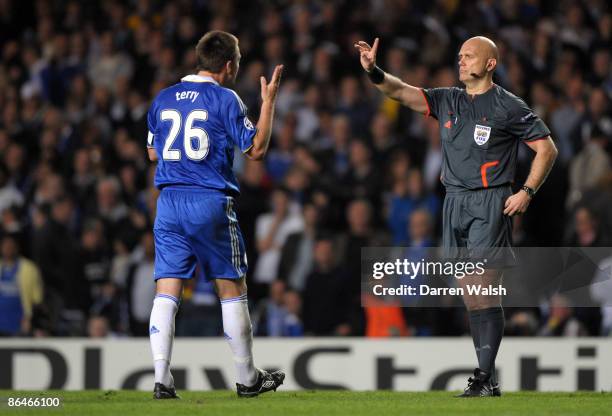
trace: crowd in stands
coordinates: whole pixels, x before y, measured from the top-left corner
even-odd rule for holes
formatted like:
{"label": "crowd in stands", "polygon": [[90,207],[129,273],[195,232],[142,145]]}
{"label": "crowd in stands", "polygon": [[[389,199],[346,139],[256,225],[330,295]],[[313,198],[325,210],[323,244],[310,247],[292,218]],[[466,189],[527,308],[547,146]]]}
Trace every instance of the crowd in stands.
{"label": "crowd in stands", "polygon": [[[258,120],[261,75],[270,76],[275,64],[285,64],[270,151],[263,163],[237,157],[234,168],[241,185],[238,214],[249,260],[248,282],[255,335],[267,336],[415,336],[468,334],[463,308],[414,309],[361,308],[360,292],[360,248],[372,246],[440,246],[443,188],[439,180],[442,155],[437,122],[383,97],[371,84],[361,68],[353,43],[380,37],[379,66],[415,86],[434,87],[457,86],[456,55],[463,40],[480,33],[495,40],[502,56],[493,81],[523,98],[548,125],[560,153],[556,164],[525,215],[514,219],[514,243],[524,246],[612,247],[612,11],[607,1],[411,1],[407,0],[331,1],[176,0],[86,1],[0,0],[0,333],[4,335],[47,336],[146,336],[155,287],[152,275],[155,250],[152,229],[158,192],[153,185],[155,165],[146,159],[147,109],[157,92],[195,71],[195,44],[207,30],[222,29],[238,35],[242,55],[241,68],[235,89],[247,105],[252,120]],[[539,307],[506,310],[509,335],[611,335],[612,327],[612,286],[606,295],[594,294],[602,308],[572,308],[560,294]],[[186,287],[177,321],[177,336],[216,336],[222,334],[219,304],[211,284],[199,273]],[[521,143],[517,184],[522,184],[528,172],[533,153]]]}

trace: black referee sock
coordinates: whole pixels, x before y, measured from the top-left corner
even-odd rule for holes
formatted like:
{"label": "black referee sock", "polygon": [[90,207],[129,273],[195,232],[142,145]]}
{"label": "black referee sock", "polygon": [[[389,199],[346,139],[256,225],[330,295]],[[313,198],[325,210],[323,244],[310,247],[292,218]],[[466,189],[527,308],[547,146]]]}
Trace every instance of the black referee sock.
{"label": "black referee sock", "polygon": [[503,308],[501,306],[480,310],[480,345],[479,364],[480,368],[491,375],[491,380],[495,383],[495,377],[494,373],[496,356],[503,336],[505,321]]}
{"label": "black referee sock", "polygon": [[476,354],[478,362],[480,368],[480,330],[481,310],[473,310],[469,312],[469,316],[470,330],[473,341]]}

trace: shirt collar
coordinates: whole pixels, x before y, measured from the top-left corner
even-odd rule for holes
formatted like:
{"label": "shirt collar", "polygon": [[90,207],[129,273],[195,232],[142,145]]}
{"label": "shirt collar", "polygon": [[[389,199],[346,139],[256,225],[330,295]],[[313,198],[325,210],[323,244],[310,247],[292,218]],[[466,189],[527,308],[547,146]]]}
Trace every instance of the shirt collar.
{"label": "shirt collar", "polygon": [[181,81],[186,82],[209,82],[218,85],[218,82],[216,81],[211,77],[207,76],[203,76],[195,74],[191,74],[182,78]]}

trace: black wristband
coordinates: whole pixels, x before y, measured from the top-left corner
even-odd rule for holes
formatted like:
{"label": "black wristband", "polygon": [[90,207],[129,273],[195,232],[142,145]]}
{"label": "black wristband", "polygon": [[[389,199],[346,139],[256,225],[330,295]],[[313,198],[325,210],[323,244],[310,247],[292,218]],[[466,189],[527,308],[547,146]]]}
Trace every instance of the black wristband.
{"label": "black wristband", "polygon": [[368,76],[372,83],[377,84],[382,84],[384,81],[385,76],[385,72],[380,68],[376,66],[369,72],[367,72]]}

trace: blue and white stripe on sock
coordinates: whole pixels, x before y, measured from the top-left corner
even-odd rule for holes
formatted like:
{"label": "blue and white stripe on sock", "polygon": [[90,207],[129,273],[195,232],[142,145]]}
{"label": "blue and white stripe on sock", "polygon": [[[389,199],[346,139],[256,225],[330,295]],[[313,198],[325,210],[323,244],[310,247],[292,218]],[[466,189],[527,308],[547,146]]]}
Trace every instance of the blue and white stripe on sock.
{"label": "blue and white stripe on sock", "polygon": [[247,295],[246,293],[240,296],[226,299],[224,299],[220,300],[220,303],[223,304],[237,302],[239,302],[247,300]]}
{"label": "blue and white stripe on sock", "polygon": [[171,295],[165,294],[156,294],[155,298],[164,298],[169,299],[176,303],[178,306],[180,302],[176,297],[175,297]]}

